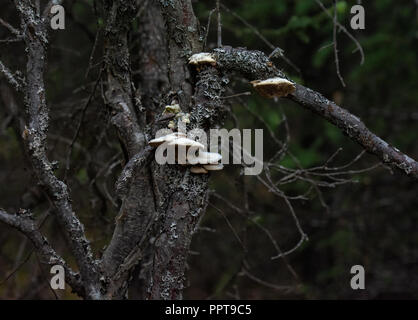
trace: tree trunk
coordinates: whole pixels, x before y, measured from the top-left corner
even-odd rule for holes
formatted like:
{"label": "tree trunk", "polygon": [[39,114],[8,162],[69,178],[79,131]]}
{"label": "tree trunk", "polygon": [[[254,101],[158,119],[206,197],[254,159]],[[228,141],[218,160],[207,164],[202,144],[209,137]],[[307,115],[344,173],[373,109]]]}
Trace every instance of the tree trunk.
{"label": "tree trunk", "polygon": [[[124,167],[115,185],[116,194],[120,203],[112,237],[101,258],[96,258],[85,235],[84,227],[74,211],[68,186],[55,175],[53,162],[48,159],[46,139],[49,122],[49,114],[44,77],[45,65],[47,61],[49,8],[54,2],[50,1],[42,15],[31,0],[14,0],[21,21],[22,31],[6,25],[25,44],[27,61],[25,78],[13,74],[0,60],[0,72],[14,89],[25,97],[27,121],[19,120],[16,131],[24,127],[22,138],[32,169],[54,208],[54,213],[66,237],[70,251],[74,256],[79,272],[75,272],[57,253],[35,223],[29,209],[13,215],[0,208],[0,221],[18,230],[27,236],[43,264],[50,266],[58,263],[64,267],[68,282],[76,293],[85,299],[127,299],[133,282],[132,274],[138,274],[142,281],[138,294],[145,299],[182,299],[190,244],[208,205],[208,183],[210,175],[192,174],[189,167],[180,165],[158,165],[154,159],[154,149],[147,145],[159,129],[167,128],[170,118],[162,115],[167,105],[178,104],[183,112],[190,115],[186,130],[220,128],[224,115],[222,95],[231,75],[239,74],[249,81],[286,77],[263,52],[222,46],[219,28],[218,47],[209,54],[213,61],[192,69],[188,59],[194,54],[204,51],[204,36],[193,10],[191,0],[102,0],[105,17],[103,59],[99,79],[103,85],[103,108],[110,110],[111,122],[116,129],[125,155]],[[356,117],[314,91],[292,82],[294,89],[288,98],[332,123],[365,150],[375,155],[383,162],[414,178],[418,178],[418,163],[390,145],[374,134]],[[132,23],[138,17],[138,32],[133,31]],[[131,46],[131,39],[139,40],[139,45]]]}

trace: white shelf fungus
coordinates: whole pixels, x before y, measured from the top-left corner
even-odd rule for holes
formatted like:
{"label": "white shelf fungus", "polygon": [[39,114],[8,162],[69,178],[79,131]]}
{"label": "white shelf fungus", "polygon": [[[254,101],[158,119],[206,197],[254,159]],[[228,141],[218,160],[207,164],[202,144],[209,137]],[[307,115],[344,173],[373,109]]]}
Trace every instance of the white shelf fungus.
{"label": "white shelf fungus", "polygon": [[168,143],[169,146],[174,146],[172,145],[179,146],[192,147],[202,149],[206,148],[204,146],[204,145],[196,141],[184,137],[180,137],[176,139],[175,139]]}
{"label": "white shelf fungus", "polygon": [[198,174],[207,174],[208,172],[207,170],[202,167],[198,166],[194,166],[190,168],[191,173]]}
{"label": "white shelf fungus", "polygon": [[198,155],[188,156],[187,161],[191,164],[217,164],[222,158],[221,154],[216,153],[201,151],[199,151]]}
{"label": "white shelf fungus", "polygon": [[271,98],[278,97],[283,97],[294,92],[296,88],[295,89],[295,84],[286,79],[278,77],[274,78],[263,80],[256,80],[251,82],[256,91],[261,95],[265,97]]}
{"label": "white shelf fungus", "polygon": [[203,168],[207,170],[208,171],[218,171],[223,169],[223,165],[221,164],[210,164],[208,165],[203,165]]}
{"label": "white shelf fungus", "polygon": [[215,64],[216,66],[216,62],[211,53],[205,53],[201,52],[203,53],[199,53],[192,55],[189,59],[189,64],[196,65],[210,64],[214,66]]}
{"label": "white shelf fungus", "polygon": [[[161,137],[150,140],[148,144],[156,148],[164,143],[168,143],[168,146],[172,146],[176,147],[176,153],[177,161],[176,163],[184,165],[191,165],[190,172],[197,174],[205,174],[209,171],[217,171],[223,169],[223,165],[218,162],[222,159],[222,155],[218,153],[202,151],[206,148],[203,144],[197,141],[187,138],[185,133],[179,132],[174,132]],[[186,154],[182,155],[180,146],[186,147]]]}
{"label": "white shelf fungus", "polygon": [[181,132],[176,132],[157,138],[153,139],[149,141],[149,145],[153,147],[157,147],[165,142],[170,142],[176,139],[183,138],[187,137],[186,136],[186,134]]}

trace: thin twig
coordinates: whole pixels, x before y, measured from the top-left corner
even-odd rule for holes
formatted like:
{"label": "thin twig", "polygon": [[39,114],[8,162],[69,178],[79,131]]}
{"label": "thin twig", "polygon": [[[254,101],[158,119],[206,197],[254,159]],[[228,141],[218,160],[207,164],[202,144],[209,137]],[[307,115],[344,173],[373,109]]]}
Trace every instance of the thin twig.
{"label": "thin twig", "polygon": [[[361,58],[360,64],[362,65],[364,63],[365,59],[364,51],[361,45],[357,39],[341,24],[337,21],[336,22],[336,23],[340,30],[341,30],[354,42],[356,46],[358,51],[360,52]],[[330,14],[324,5],[320,0],[315,0],[317,3],[321,8],[327,15],[327,16],[333,20],[334,20],[333,16]]]}
{"label": "thin twig", "polygon": [[222,26],[221,19],[220,4],[220,0],[217,0],[216,3],[217,21],[218,25],[217,32],[217,47],[220,48],[222,47]]}
{"label": "thin twig", "polygon": [[343,87],[346,87],[346,85],[340,71],[339,58],[338,54],[337,35],[337,25],[338,21],[337,12],[337,1],[339,0],[334,0],[334,8],[333,27],[333,42],[335,61],[337,75]]}
{"label": "thin twig", "polygon": [[16,90],[17,91],[21,91],[22,87],[22,85],[21,83],[4,64],[0,60],[0,73],[4,74],[4,75],[8,81]]}
{"label": "thin twig", "polygon": [[220,4],[221,7],[237,19],[246,26],[263,42],[272,50],[272,52],[268,58],[272,58],[278,56],[280,57],[291,67],[299,74],[301,74],[301,70],[284,54],[284,50],[276,46],[275,46],[260,33],[257,28],[256,28],[247,21],[242,17],[235,12],[231,10],[223,4]]}
{"label": "thin twig", "polygon": [[207,41],[209,33],[210,28],[211,20],[213,14],[216,10],[217,9],[212,9],[209,14],[208,19],[204,41],[203,48],[206,49],[207,43]]}
{"label": "thin twig", "polygon": [[76,141],[80,132],[81,127],[84,120],[84,117],[87,110],[92,101],[99,83],[100,81],[103,69],[101,69],[98,77],[94,86],[91,94],[90,94],[88,99],[82,110],[82,113],[75,132],[72,140],[68,149],[66,159],[66,167],[65,176],[67,176],[67,174],[70,168],[70,164],[72,152],[74,144]]}
{"label": "thin twig", "polygon": [[0,19],[0,24],[7,28],[11,33],[18,37],[22,36],[21,35],[21,34],[18,29],[15,28],[10,24],[1,18]]}

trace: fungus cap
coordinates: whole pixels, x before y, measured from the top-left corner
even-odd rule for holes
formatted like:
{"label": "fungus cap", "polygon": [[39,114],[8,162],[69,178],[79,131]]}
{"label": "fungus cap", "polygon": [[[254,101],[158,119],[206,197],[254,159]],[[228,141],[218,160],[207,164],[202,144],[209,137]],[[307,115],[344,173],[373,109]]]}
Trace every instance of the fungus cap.
{"label": "fungus cap", "polygon": [[216,64],[216,60],[214,59],[212,54],[201,52],[203,53],[199,53],[192,55],[189,59],[189,64],[197,65],[208,64],[214,65]]}
{"label": "fungus cap", "polygon": [[169,142],[175,140],[175,139],[184,138],[186,137],[186,134],[181,132],[174,132],[161,137],[150,140],[148,144],[154,147],[157,147],[165,142]]}
{"label": "fungus cap", "polygon": [[253,86],[260,95],[270,98],[277,97],[281,97],[286,96],[294,92],[296,88],[294,84],[290,81],[286,79],[278,77],[271,78],[264,80],[256,80],[251,82]]}
{"label": "fungus cap", "polygon": [[200,150],[198,156],[194,155],[188,155],[187,161],[191,164],[198,164],[196,163],[203,164],[216,164],[222,159],[222,155],[217,153],[201,151]]}
{"label": "fungus cap", "polygon": [[218,171],[223,169],[223,165],[221,164],[209,164],[207,165],[202,165],[204,166],[202,167],[208,171]]}
{"label": "fungus cap", "polygon": [[199,148],[200,149],[204,149],[205,147],[204,145],[194,140],[183,137],[178,137],[178,138],[171,140],[168,145],[170,146],[174,145]]}
{"label": "fungus cap", "polygon": [[208,172],[205,168],[198,166],[194,166],[190,168],[191,173],[198,174],[207,174]]}

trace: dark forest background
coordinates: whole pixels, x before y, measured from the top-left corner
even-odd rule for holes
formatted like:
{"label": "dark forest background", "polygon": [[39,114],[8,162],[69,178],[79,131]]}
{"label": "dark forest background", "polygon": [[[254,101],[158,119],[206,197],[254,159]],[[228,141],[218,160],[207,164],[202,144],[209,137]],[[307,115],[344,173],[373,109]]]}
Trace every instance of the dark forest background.
{"label": "dark forest background", "polygon": [[[351,182],[312,190],[311,185],[300,180],[279,187],[288,195],[306,194],[306,199],[291,200],[296,214],[309,240],[285,258],[270,259],[277,254],[271,236],[284,251],[293,248],[300,239],[295,222],[284,201],[264,187],[257,178],[241,175],[239,166],[229,165],[223,172],[212,174],[210,203],[199,232],[195,235],[189,259],[188,286],[185,292],[185,299],[224,298],[261,299],[335,299],[418,298],[418,184],[412,179],[382,166],[366,172],[345,175]],[[360,65],[361,57],[353,41],[342,32],[337,33],[341,73],[347,85],[343,87],[337,76],[332,43],[333,22],[315,0],[229,0],[222,2],[222,44],[261,50],[268,54],[273,50],[257,33],[262,35],[272,44],[284,50],[287,61],[278,57],[273,60],[294,80],[324,94],[356,115],[375,133],[413,158],[418,159],[418,4],[415,0],[337,1],[338,20],[356,37],[364,49],[365,61]],[[66,0],[66,29],[52,32],[46,77],[51,118],[49,133],[49,157],[57,161],[57,175],[70,186],[75,210],[84,224],[94,249],[101,251],[111,235],[117,204],[113,195],[113,186],[120,171],[123,157],[116,131],[109,121],[109,114],[98,99],[87,105],[100,71],[103,20],[96,18],[94,0]],[[323,165],[338,149],[342,148],[333,161],[334,166],[341,166],[355,159],[363,150],[332,125],[287,100],[270,101],[253,94],[228,100],[235,117],[228,117],[224,127],[264,128],[264,159],[273,156],[278,147],[268,130],[283,138],[288,127],[290,153],[279,164],[289,168],[310,168]],[[0,77],[0,206],[12,213],[26,207],[44,219],[42,230],[61,255],[71,264],[62,235],[51,212],[53,208],[38,186],[22,148],[20,134],[14,124],[16,118],[4,105],[13,104],[22,109],[22,100]],[[53,293],[49,288],[50,271],[41,267],[29,241],[24,236],[4,225],[0,225],[0,299],[77,298],[69,291]],[[25,63],[22,43],[0,43],[0,59],[14,70]],[[350,28],[350,7],[359,2],[366,8],[366,29],[355,31]],[[353,291],[350,286],[350,267],[357,264],[364,265],[366,272],[366,290]],[[206,27],[210,12],[215,6],[215,1],[195,1],[194,5],[202,27]],[[12,2],[2,0],[0,16],[16,27],[19,21]],[[367,169],[379,162],[375,157],[365,154],[347,170]],[[207,41],[208,49],[216,47],[216,18],[213,14]],[[135,53],[141,33],[134,22],[131,34],[131,50]],[[238,81],[233,84],[234,93],[253,91],[248,85]],[[9,37],[7,29],[0,27],[0,40]],[[332,1],[322,1],[332,14]],[[70,146],[76,131],[78,136],[70,154]],[[91,55],[93,68],[87,71]]]}

